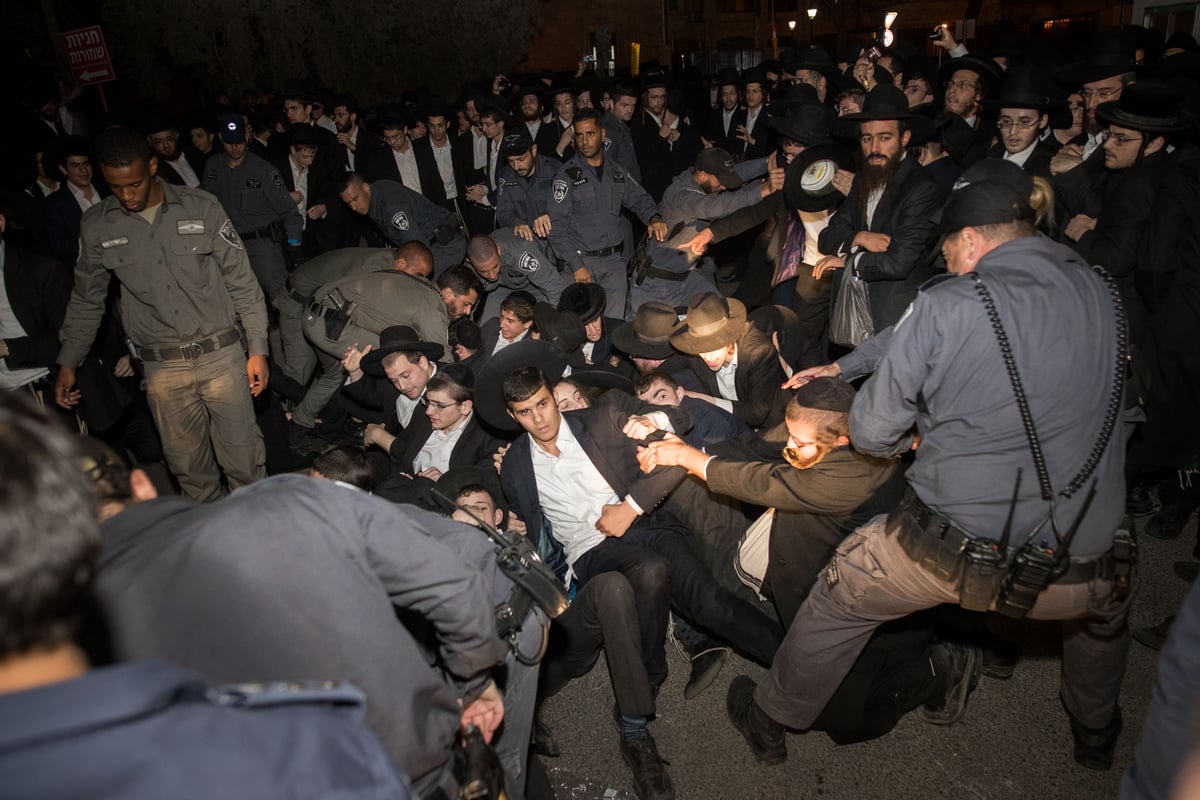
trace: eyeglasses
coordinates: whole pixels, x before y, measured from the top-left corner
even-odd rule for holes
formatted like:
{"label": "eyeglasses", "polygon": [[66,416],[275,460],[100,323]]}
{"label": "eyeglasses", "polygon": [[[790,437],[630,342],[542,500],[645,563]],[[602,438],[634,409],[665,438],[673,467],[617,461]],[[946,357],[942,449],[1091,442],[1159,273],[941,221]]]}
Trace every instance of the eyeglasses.
{"label": "eyeglasses", "polygon": [[1079,112],[1084,110],[1084,105],[1079,103],[1069,103],[1068,108],[1071,113]]}
{"label": "eyeglasses", "polygon": [[975,83],[967,81],[947,81],[943,86],[947,89],[953,88],[961,91],[978,91],[979,85]]}
{"label": "eyeglasses", "polygon": [[1130,143],[1142,141],[1144,137],[1140,136],[1130,136],[1123,134],[1110,133],[1108,139],[1114,142],[1118,146],[1122,147]]}
{"label": "eyeglasses", "polygon": [[438,411],[442,411],[455,406],[461,405],[461,402],[443,403],[437,401],[426,399],[426,403],[429,407]]}
{"label": "eyeglasses", "polygon": [[1106,88],[1094,90],[1092,89],[1081,89],[1078,94],[1086,101],[1094,97],[1102,102],[1113,98],[1121,92],[1123,87],[1118,88]]}
{"label": "eyeglasses", "polygon": [[999,130],[1006,130],[1012,128],[1020,130],[1028,130],[1034,127],[1038,124],[1039,119],[1014,119],[1006,117],[1002,117],[997,121],[996,125]]}
{"label": "eyeglasses", "polygon": [[390,144],[393,143],[398,143],[406,138],[406,134],[402,133],[390,136],[385,135],[382,137],[384,141]]}

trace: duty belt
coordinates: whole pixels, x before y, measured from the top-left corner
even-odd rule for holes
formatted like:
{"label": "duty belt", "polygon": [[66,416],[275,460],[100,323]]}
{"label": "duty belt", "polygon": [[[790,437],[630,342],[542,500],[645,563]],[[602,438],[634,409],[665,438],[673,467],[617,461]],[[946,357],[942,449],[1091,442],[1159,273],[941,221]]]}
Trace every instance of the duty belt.
{"label": "duty belt", "polygon": [[205,339],[176,346],[154,348],[148,347],[138,347],[138,357],[144,362],[161,362],[181,360],[190,361],[197,359],[204,355],[239,341],[240,337],[237,329],[230,329],[225,332]]}
{"label": "duty belt", "polygon": [[310,299],[310,295],[306,295],[299,292],[292,285],[289,278],[285,283],[285,290],[291,298],[302,306],[306,305]]}
{"label": "duty belt", "polygon": [[[894,532],[901,547],[914,562],[931,567],[945,580],[956,580],[961,576],[965,561],[965,554],[972,543],[987,544],[995,541],[984,537],[974,537],[961,530],[951,521],[928,506],[909,487],[902,502],[888,516],[887,531]],[[1112,550],[1101,555],[1069,560],[1066,572],[1054,581],[1055,584],[1072,584],[1089,582],[1097,578],[1110,578],[1113,573]],[[1006,562],[1013,553],[1004,554]]]}
{"label": "duty belt", "polygon": [[270,237],[272,234],[270,227],[244,234],[238,233],[239,237],[244,241],[254,240],[259,238]]}
{"label": "duty belt", "polygon": [[593,251],[576,250],[577,254],[582,256],[597,257],[602,257],[612,255],[621,254],[625,248],[623,242],[611,247]]}
{"label": "duty belt", "polygon": [[654,267],[650,267],[645,270],[644,275],[645,278],[654,278],[680,282],[684,280],[691,274],[691,270],[680,272],[665,270]]}

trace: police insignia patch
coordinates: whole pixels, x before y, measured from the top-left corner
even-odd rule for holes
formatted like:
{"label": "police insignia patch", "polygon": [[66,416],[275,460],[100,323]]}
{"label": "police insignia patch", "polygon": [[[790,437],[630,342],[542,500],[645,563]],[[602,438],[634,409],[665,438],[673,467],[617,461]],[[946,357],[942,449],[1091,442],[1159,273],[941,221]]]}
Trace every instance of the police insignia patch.
{"label": "police insignia patch", "polygon": [[271,177],[272,183],[279,187],[283,187],[284,185],[281,175],[277,172],[274,172]]}
{"label": "police insignia patch", "polygon": [[611,146],[613,142],[610,138],[606,137],[604,140],[604,149],[607,151]]}
{"label": "police insignia patch", "polygon": [[205,224],[203,219],[185,219],[177,222],[177,232],[181,235],[198,235],[205,233]]}
{"label": "police insignia patch", "polygon": [[553,197],[556,203],[563,203],[568,191],[568,186],[566,182],[561,180],[555,180],[552,185]]}
{"label": "police insignia patch", "polygon": [[401,230],[408,230],[410,227],[410,222],[405,212],[398,212],[390,219],[393,226]]}
{"label": "police insignia patch", "polygon": [[246,184],[247,188],[260,188],[262,184],[261,180],[255,179],[247,179]]}
{"label": "police insignia patch", "polygon": [[519,269],[525,272],[535,272],[540,268],[540,264],[536,257],[528,252],[523,252],[518,261],[518,265]]}
{"label": "police insignia patch", "polygon": [[231,221],[227,220],[220,229],[219,233],[222,239],[226,241],[231,246],[239,250],[244,249],[243,245]]}

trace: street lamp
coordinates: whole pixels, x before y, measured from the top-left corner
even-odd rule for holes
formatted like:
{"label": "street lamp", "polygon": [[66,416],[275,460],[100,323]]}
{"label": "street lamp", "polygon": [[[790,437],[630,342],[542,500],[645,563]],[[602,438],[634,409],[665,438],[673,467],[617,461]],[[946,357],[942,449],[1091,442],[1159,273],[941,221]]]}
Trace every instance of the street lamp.
{"label": "street lamp", "polygon": [[814,22],[818,12],[818,8],[807,8],[807,14],[809,21],[809,44],[812,45],[814,33]]}
{"label": "street lamp", "polygon": [[891,30],[891,27],[899,13],[894,11],[890,11],[885,14],[884,26],[883,41],[885,47],[890,47],[894,40],[894,35]]}
{"label": "street lamp", "polygon": [[796,25],[796,20],[789,20],[788,25],[789,31],[794,32]]}

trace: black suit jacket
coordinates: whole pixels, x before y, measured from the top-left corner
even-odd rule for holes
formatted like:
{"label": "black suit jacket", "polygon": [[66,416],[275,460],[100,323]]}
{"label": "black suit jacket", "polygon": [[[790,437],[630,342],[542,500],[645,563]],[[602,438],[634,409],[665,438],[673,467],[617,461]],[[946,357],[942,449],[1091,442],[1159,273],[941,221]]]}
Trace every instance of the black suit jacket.
{"label": "black suit jacket", "polygon": [[[464,468],[477,466],[492,467],[491,457],[501,442],[480,426],[478,414],[472,414],[461,436],[452,450],[449,464],[451,468]],[[417,410],[404,437],[395,442],[389,452],[398,470],[408,474],[415,474],[413,462],[433,431],[428,417],[423,412],[417,419]]]}
{"label": "black suit jacket", "polygon": [[[323,219],[308,219],[305,231],[305,245],[314,255],[354,245],[350,242],[354,237],[350,212],[347,206],[341,201],[337,186],[345,172],[344,164],[340,165],[330,156],[320,161],[320,150],[308,174],[308,208],[322,203],[326,208],[327,216]],[[288,191],[295,191],[295,183],[289,154],[271,163],[279,172]]]}
{"label": "black suit jacket", "polygon": [[[735,113],[731,121],[728,151],[739,160],[750,160],[768,157],[774,148],[774,137],[768,121],[770,116],[765,107],[761,109],[753,125],[748,127],[748,134],[756,141],[753,145],[738,138],[738,125],[748,125],[748,109],[741,107]],[[719,114],[717,124],[722,125]]]}
{"label": "black suit jacket", "polygon": [[[691,428],[690,418],[681,409],[646,405],[629,396],[611,392],[611,401],[586,409],[563,413],[562,424],[567,425],[599,472],[620,498],[631,498],[647,515],[687,477],[685,471],[677,467],[658,467],[647,475],[641,472],[636,459],[637,443],[622,434],[622,428],[631,414],[661,411],[666,413],[677,433],[684,433]],[[533,466],[531,437],[522,434],[513,443],[504,458],[501,474],[501,484],[513,512],[525,522],[528,536],[550,566],[560,572],[566,569],[561,547],[546,530]]]}
{"label": "black suit jacket", "polygon": [[[420,181],[420,193],[438,205],[445,206],[446,200],[444,185],[430,145],[425,137],[411,142]],[[370,183],[380,180],[392,180],[403,184],[391,147],[385,147],[374,155],[368,167],[366,178]]]}
{"label": "black suit jacket", "polygon": [[57,190],[47,197],[45,202],[46,220],[46,229],[51,251],[65,264],[73,267],[78,256],[78,247],[80,238],[81,220],[83,212],[71,191],[67,182],[63,181]]}
{"label": "black suit jacket", "polygon": [[[737,368],[735,374],[735,386],[739,399],[732,402],[733,414],[754,429],[766,427],[781,421],[788,396],[779,389],[786,378],[773,344],[750,323],[746,323],[746,330],[737,343]],[[688,363],[706,393],[714,397],[721,397],[715,373],[697,356],[689,356]]]}
{"label": "black suit jacket", "polygon": [[6,339],[9,353],[5,360],[10,369],[52,367],[56,362],[60,346],[59,333],[71,292],[71,273],[62,263],[15,245],[10,242],[5,244],[4,290],[14,314],[27,336]]}
{"label": "black suit jacket", "polygon": [[711,111],[701,131],[701,135],[715,147],[724,149],[732,154],[737,154],[744,143],[736,139],[739,114],[744,114],[745,109],[741,106],[733,111],[728,134],[724,129],[723,116],[724,112],[723,108],[719,107]]}
{"label": "black suit jacket", "polygon": [[[1050,161],[1060,148],[1056,139],[1052,136],[1037,142],[1022,168],[1027,173],[1034,176],[1039,176],[1051,180]],[[1005,154],[1003,143],[997,143],[989,150],[988,157],[993,158],[1003,158]]]}
{"label": "black suit jacket", "polygon": [[[860,208],[861,181],[855,180],[848,196],[819,237],[819,250],[826,254],[847,253],[847,267],[851,262],[851,245],[857,233],[868,230],[891,235],[890,245],[884,253],[865,253],[855,257],[859,276],[868,283],[874,329],[877,333],[897,321],[914,298],[918,288],[933,272],[923,257],[934,228],[933,213],[941,208],[941,195],[936,184],[914,158],[904,158],[896,174],[888,183],[875,211],[869,229]],[[834,276],[834,303],[842,275]]]}
{"label": "black suit jacket", "polygon": [[359,124],[358,128],[354,158],[354,171],[360,174],[364,174],[367,167],[379,152],[389,149],[380,136],[366,129],[363,125]]}

